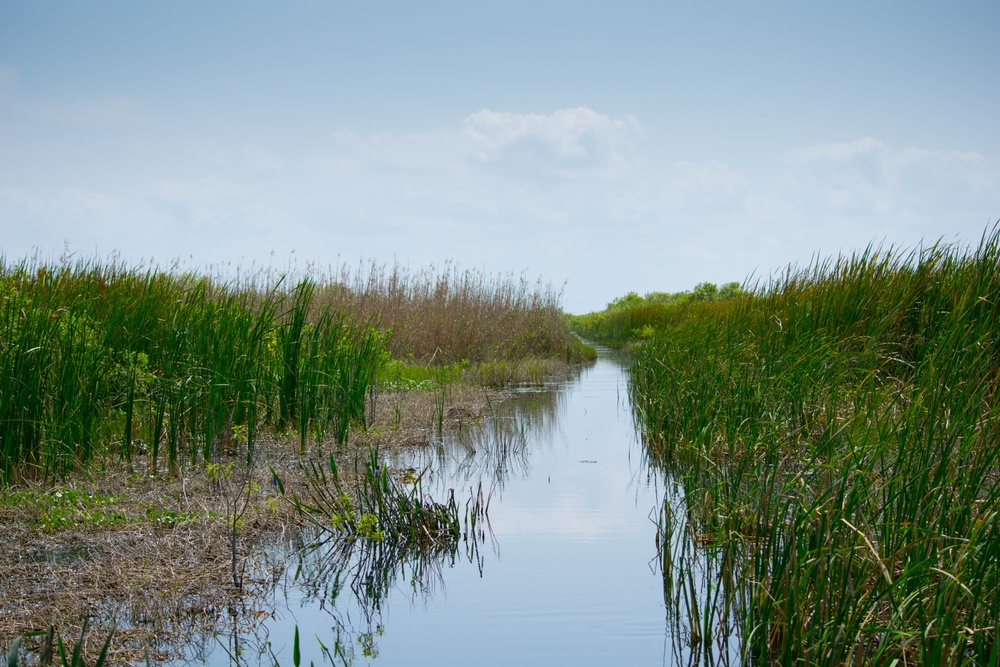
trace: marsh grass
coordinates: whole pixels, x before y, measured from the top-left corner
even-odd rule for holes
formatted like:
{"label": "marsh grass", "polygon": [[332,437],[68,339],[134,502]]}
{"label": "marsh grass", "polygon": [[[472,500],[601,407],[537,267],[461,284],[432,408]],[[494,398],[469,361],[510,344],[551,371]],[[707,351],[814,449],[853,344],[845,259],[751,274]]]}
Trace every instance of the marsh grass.
{"label": "marsh grass", "polygon": [[683,484],[685,528],[722,552],[724,595],[710,599],[716,618],[737,618],[747,659],[782,664],[995,664],[1000,656],[1000,388],[1000,239],[996,228],[974,248],[938,244],[909,252],[878,248],[789,271],[755,293],[724,302],[693,305],[661,334],[636,348],[631,374],[631,391],[651,459]]}
{"label": "marsh grass", "polygon": [[[246,280],[219,285],[204,278],[196,280],[109,264],[31,265],[0,266],[0,484],[8,484],[19,475],[39,477],[59,476],[99,455],[115,455],[128,465],[140,450],[157,470],[165,443],[167,471],[175,475],[185,460],[193,465],[211,461],[219,450],[232,450],[237,430],[244,455],[250,457],[261,427],[278,423],[277,416],[294,416],[301,431],[321,438],[330,429],[342,442],[351,423],[364,424],[365,396],[385,355],[381,334],[363,323],[347,322],[343,315],[324,308],[307,323],[296,318],[311,287],[306,281],[290,294]],[[290,356],[289,339],[297,346]]]}
{"label": "marsh grass", "polygon": [[447,263],[442,267],[413,271],[398,265],[390,267],[374,263],[352,270],[345,266],[330,270],[329,276],[321,279],[326,287],[317,293],[317,303],[353,313],[361,319],[377,318],[383,330],[391,333],[386,344],[394,359],[427,363],[432,359],[439,364],[476,363],[500,360],[515,362],[530,358],[561,358],[577,364],[588,353],[569,332],[560,305],[561,293],[549,284],[507,274],[492,275]]}
{"label": "marsh grass", "polygon": [[[558,310],[558,294],[547,286],[508,276],[493,277],[449,268],[415,274],[372,266],[370,274],[322,276],[311,270],[295,277],[267,272],[219,277],[127,266],[118,261],[0,262],[0,514],[11,519],[0,532],[20,549],[0,557],[0,627],[6,637],[43,627],[71,628],[96,607],[102,634],[113,621],[121,621],[111,651],[122,656],[121,641],[167,644],[172,636],[194,643],[210,642],[225,605],[244,602],[268,587],[257,580],[262,539],[301,520],[271,507],[272,477],[258,478],[268,467],[254,464],[266,443],[266,463],[295,478],[309,459],[332,449],[345,456],[367,445],[428,445],[480,414],[455,404],[470,392],[470,383],[506,385],[583,358],[588,351],[569,332]],[[370,564],[399,562],[433,571],[438,558],[453,558],[470,533],[483,533],[474,502],[461,517],[454,496],[439,505],[380,470],[361,465],[341,478],[354,506],[365,509],[355,517],[342,506],[337,513],[351,529],[335,538],[366,547]],[[386,367],[394,356],[396,386],[391,386]],[[297,463],[281,469],[274,462],[287,456]],[[128,478],[121,493],[108,482]],[[19,557],[21,550],[37,554],[38,561]],[[395,410],[395,422],[386,421],[386,406]],[[136,480],[146,489],[137,497]]]}
{"label": "marsh grass", "polygon": [[97,456],[113,455],[129,465],[136,454],[148,456],[155,471],[162,462],[173,476],[185,465],[200,465],[233,448],[235,428],[240,431],[243,453],[249,457],[263,427],[296,434],[302,452],[308,440],[345,442],[352,424],[364,429],[376,399],[375,379],[390,355],[400,363],[426,366],[435,377],[461,367],[465,381],[496,385],[539,381],[556,362],[577,363],[593,352],[570,334],[559,308],[559,293],[549,286],[509,275],[491,276],[449,265],[416,273],[372,264],[353,273],[343,268],[326,276],[310,270],[299,280],[268,272],[213,279],[193,274],[129,267],[115,260],[48,263],[28,260],[14,264],[0,263],[0,486],[22,476],[46,478],[61,475]]}

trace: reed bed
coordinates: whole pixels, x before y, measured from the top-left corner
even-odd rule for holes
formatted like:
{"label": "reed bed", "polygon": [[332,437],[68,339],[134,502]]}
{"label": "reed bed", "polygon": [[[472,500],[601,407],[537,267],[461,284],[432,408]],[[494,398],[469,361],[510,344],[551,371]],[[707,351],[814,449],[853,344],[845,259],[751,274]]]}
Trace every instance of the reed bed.
{"label": "reed bed", "polygon": [[[717,571],[712,595],[699,597],[688,559],[675,557],[671,539],[664,539],[664,575],[677,582],[667,600],[684,600],[683,616],[701,624],[687,635],[705,643],[737,623],[744,659],[762,664],[986,665],[1000,662],[1000,306],[1000,238],[996,227],[975,247],[939,244],[910,251],[874,247],[789,272],[751,293],[721,302],[689,305],[682,316],[635,349],[630,389],[651,460],[681,483],[683,494],[665,513],[682,518],[683,529],[661,530],[664,537],[681,533],[695,548],[710,552]],[[704,619],[725,619],[712,628]]]}
{"label": "reed bed", "polygon": [[148,270],[130,269],[114,262],[52,265],[23,263],[0,266],[0,484],[7,485],[18,476],[43,477],[62,474],[100,454],[112,454],[129,463],[139,451],[149,456],[155,472],[162,458],[173,475],[184,459],[193,464],[210,461],[219,449],[252,453],[260,428],[293,422],[300,432],[322,437],[329,429],[343,442],[348,424],[364,422],[364,397],[385,354],[381,333],[368,324],[345,320],[342,314],[321,308],[309,322],[296,317],[308,306],[312,288],[307,279],[290,292],[237,279],[226,284]]}
{"label": "reed bed", "polygon": [[130,462],[135,454],[148,456],[155,472],[162,466],[175,475],[183,464],[197,465],[238,449],[249,457],[262,428],[295,435],[303,452],[309,439],[345,442],[352,424],[365,428],[377,375],[390,356],[404,363],[434,367],[460,364],[471,381],[501,385],[528,379],[540,382],[558,358],[562,363],[579,361],[590,352],[570,333],[559,308],[560,293],[543,283],[460,270],[452,264],[416,273],[375,264],[352,273],[344,268],[325,277],[312,270],[299,279],[268,272],[225,278],[129,267],[115,260],[48,263],[36,261],[0,262],[0,487],[22,478],[59,476],[99,454]]}
{"label": "reed bed", "polygon": [[392,268],[374,263],[353,270],[343,265],[321,281],[327,286],[316,295],[318,303],[354,313],[362,319],[377,318],[388,335],[386,344],[394,359],[451,364],[465,361],[474,365],[497,361],[516,362],[532,358],[561,358],[571,363],[580,362],[591,354],[569,332],[561,308],[561,292],[549,284],[507,274],[492,275],[447,263],[440,270],[433,267],[415,272],[395,264]]}

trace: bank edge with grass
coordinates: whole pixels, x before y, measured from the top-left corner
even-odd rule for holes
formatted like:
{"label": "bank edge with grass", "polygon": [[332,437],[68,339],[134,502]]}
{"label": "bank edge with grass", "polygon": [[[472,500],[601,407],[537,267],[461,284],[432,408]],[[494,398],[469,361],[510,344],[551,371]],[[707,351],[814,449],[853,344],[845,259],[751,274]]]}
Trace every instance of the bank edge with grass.
{"label": "bank edge with grass", "polygon": [[[406,419],[397,404],[395,424],[371,421],[394,396],[416,392],[434,394],[438,429],[420,430],[425,443],[442,434],[447,403],[456,386],[543,382],[548,372],[593,354],[567,330],[554,290],[539,283],[447,269],[416,274],[371,265],[371,274],[338,272],[291,278],[266,272],[226,279],[125,266],[118,262],[0,262],[0,487],[8,517],[23,516],[7,528],[36,543],[58,543],[64,535],[113,534],[123,528],[162,536],[180,527],[189,532],[199,523],[220,524],[231,547],[234,588],[242,590],[243,572],[236,561],[254,549],[253,531],[290,517],[280,512],[268,520],[281,478],[258,455],[289,457],[281,471],[308,482],[319,493],[316,460],[335,463],[332,455],[365,460],[367,447],[386,443]],[[424,516],[454,527],[459,517],[454,501],[439,506],[414,490],[396,490],[393,503],[381,503],[384,511],[409,498],[407,516]],[[350,541],[386,534],[388,512],[358,511]],[[218,500],[215,511],[189,512],[188,494],[202,488]],[[94,475],[123,479],[121,496],[103,490]],[[55,608],[33,637],[49,623],[77,625],[82,619],[63,618]],[[125,501],[139,479],[152,500]],[[34,511],[21,514],[16,505],[44,499]],[[157,501],[156,488],[169,488],[174,502]],[[450,527],[434,547],[439,550],[455,536]],[[15,556],[10,572],[31,570]],[[418,419],[432,425],[436,415],[419,415]],[[358,493],[371,489],[362,474]],[[17,595],[10,580],[3,596]],[[407,388],[404,378],[423,377]],[[79,552],[89,561],[91,546]]]}
{"label": "bank edge with grass", "polygon": [[[694,655],[712,665],[719,640],[734,632],[745,660],[758,664],[989,665],[1000,663],[1000,269],[1000,237],[995,227],[975,246],[937,244],[913,250],[875,247],[789,271],[749,293],[721,301],[687,304],[647,335],[634,337],[630,390],[650,461],[681,486],[683,497],[666,502],[660,532],[666,603],[678,625],[675,637]],[[706,557],[715,565],[711,582],[693,574]]]}

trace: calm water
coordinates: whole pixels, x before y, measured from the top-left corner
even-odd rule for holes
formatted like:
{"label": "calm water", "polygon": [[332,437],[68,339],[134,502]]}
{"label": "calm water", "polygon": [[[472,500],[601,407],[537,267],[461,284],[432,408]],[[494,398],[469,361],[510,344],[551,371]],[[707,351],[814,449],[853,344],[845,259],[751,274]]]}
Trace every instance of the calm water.
{"label": "calm water", "polygon": [[[657,564],[656,523],[665,489],[647,474],[628,401],[624,368],[604,350],[598,361],[575,378],[542,391],[527,392],[500,407],[481,429],[470,429],[434,448],[394,459],[393,464],[426,471],[425,490],[436,499],[443,499],[451,488],[460,503],[482,484],[484,493],[490,494],[489,527],[480,544],[465,543],[457,556],[442,561],[374,563],[374,555],[355,555],[345,568],[343,559],[317,549],[287,570],[275,598],[277,610],[256,627],[258,637],[269,637],[271,649],[282,665],[290,665],[294,626],[299,625],[304,664],[324,662],[316,637],[332,650],[337,641],[344,651],[337,664],[372,665],[648,665],[675,664],[677,657],[669,633],[662,575]],[[217,646],[208,661],[230,660]]]}

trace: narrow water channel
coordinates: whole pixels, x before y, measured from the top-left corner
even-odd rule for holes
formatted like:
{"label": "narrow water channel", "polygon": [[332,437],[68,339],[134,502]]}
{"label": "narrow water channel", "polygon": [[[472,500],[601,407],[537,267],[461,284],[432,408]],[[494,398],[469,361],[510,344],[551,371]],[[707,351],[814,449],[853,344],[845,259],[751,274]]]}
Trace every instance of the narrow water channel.
{"label": "narrow water channel", "polygon": [[658,568],[655,521],[663,498],[663,483],[648,475],[628,401],[626,370],[613,354],[603,349],[598,360],[575,377],[542,390],[527,391],[498,407],[492,420],[428,450],[392,460],[394,465],[425,471],[424,489],[437,500],[453,489],[459,502],[481,489],[489,497],[489,526],[479,525],[479,543],[466,543],[459,554],[442,562],[391,562],[392,572],[373,572],[372,562],[324,573],[323,557],[304,562],[278,597],[282,608],[265,624],[271,647],[281,665],[292,665],[291,647],[295,626],[300,630],[303,664],[324,663],[317,639],[330,649],[339,644],[338,664],[369,665],[651,665],[674,664],[676,656],[668,636],[662,574]]}

